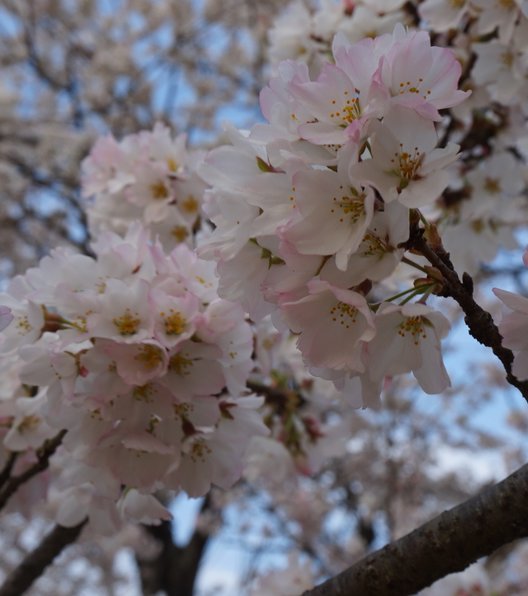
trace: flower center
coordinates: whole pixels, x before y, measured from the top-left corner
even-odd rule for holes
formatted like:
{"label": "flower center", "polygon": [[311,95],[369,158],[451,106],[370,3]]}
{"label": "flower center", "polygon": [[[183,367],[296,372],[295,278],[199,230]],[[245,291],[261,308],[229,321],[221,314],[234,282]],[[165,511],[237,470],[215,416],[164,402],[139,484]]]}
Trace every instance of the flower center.
{"label": "flower center", "polygon": [[397,91],[399,96],[408,93],[417,94],[421,94],[424,99],[428,99],[428,96],[431,95],[431,90],[429,89],[422,91],[421,86],[424,80],[421,76],[416,83],[416,81],[410,81],[400,82]]}
{"label": "flower center", "polygon": [[[361,117],[361,109],[358,97],[349,97],[349,91],[344,91],[344,102],[341,108],[329,113],[329,117],[333,120],[339,120],[345,127],[349,124]],[[336,107],[337,104],[337,99],[332,99],[331,104]]]}
{"label": "flower center", "polygon": [[171,357],[169,364],[169,369],[176,374],[180,376],[188,376],[193,365],[192,359],[185,357],[182,353],[177,353]]}
{"label": "flower center", "polygon": [[204,462],[207,455],[211,453],[211,450],[204,440],[198,439],[193,442],[189,455],[193,462],[200,461]]}
{"label": "flower center", "polygon": [[[179,335],[184,332],[187,322],[184,316],[180,312],[170,309],[170,314],[164,317],[164,321],[165,333],[168,335]],[[162,312],[161,314],[163,317],[165,313]]]}
{"label": "flower center", "polygon": [[332,214],[341,209],[342,215],[339,219],[340,222],[344,222],[344,216],[348,216],[353,224],[357,222],[365,214],[364,201],[364,195],[360,195],[353,189],[351,189],[354,196],[342,196],[339,198],[335,196],[332,199],[331,207],[330,211]]}
{"label": "flower center", "polygon": [[29,322],[27,315],[22,315],[24,316],[19,317],[16,324],[17,329],[19,330],[19,334],[24,335],[25,335],[31,331],[32,331],[33,327]]}
{"label": "flower center", "polygon": [[156,200],[161,200],[169,198],[169,192],[164,182],[162,181],[158,181],[150,186],[152,197]]}
{"label": "flower center", "polygon": [[398,334],[403,338],[410,334],[413,338],[415,345],[419,345],[420,336],[423,340],[427,337],[425,329],[425,319],[420,316],[415,316],[411,317],[406,317],[402,323],[398,327]]}
{"label": "flower center", "polygon": [[514,53],[509,50],[502,52],[500,56],[500,59],[503,65],[507,68],[511,68],[513,64],[514,60]]}
{"label": "flower center", "polygon": [[385,243],[377,236],[371,232],[367,232],[363,240],[362,253],[365,256],[376,256],[381,257],[387,252],[387,248]]}
{"label": "flower center", "polygon": [[501,189],[499,182],[496,178],[486,177],[484,185],[484,189],[489,193],[492,194],[496,194],[500,193]]}
{"label": "flower center", "polygon": [[41,420],[39,416],[33,414],[24,417],[18,425],[16,430],[21,434],[32,430],[39,426]]}
{"label": "flower center", "polygon": [[179,166],[175,159],[171,157],[170,156],[167,160],[167,165],[170,171],[174,173],[175,171],[176,173],[179,167]]}
{"label": "flower center", "polygon": [[357,308],[348,304],[341,302],[339,302],[329,310],[333,321],[338,323],[348,329],[350,325],[356,322],[358,310]]}
{"label": "flower center", "polygon": [[198,210],[198,202],[193,195],[189,195],[185,200],[181,202],[181,207],[183,211],[189,214],[196,213]]}
{"label": "flower center", "polygon": [[151,385],[147,384],[146,385],[134,387],[132,394],[135,400],[140,401],[147,403],[152,403],[152,397],[153,391]]}
{"label": "flower center", "polygon": [[161,363],[163,359],[161,350],[157,347],[152,345],[148,344],[141,346],[139,353],[133,358],[143,365],[146,369],[151,370],[156,368]]}
{"label": "flower center", "polygon": [[123,336],[127,336],[134,335],[138,331],[141,321],[136,312],[135,316],[131,313],[129,309],[126,309],[124,314],[120,317],[115,317],[112,321],[119,333]]}
{"label": "flower center", "polygon": [[178,242],[181,242],[185,241],[189,234],[189,232],[185,226],[178,225],[173,227],[170,233]]}
{"label": "flower center", "polygon": [[394,157],[390,161],[393,166],[393,173],[400,178],[400,182],[399,191],[407,187],[410,181],[419,179],[420,177],[418,173],[423,160],[424,154],[419,151],[418,147],[414,147],[412,153],[403,149],[403,146],[400,142],[400,151],[394,153]]}

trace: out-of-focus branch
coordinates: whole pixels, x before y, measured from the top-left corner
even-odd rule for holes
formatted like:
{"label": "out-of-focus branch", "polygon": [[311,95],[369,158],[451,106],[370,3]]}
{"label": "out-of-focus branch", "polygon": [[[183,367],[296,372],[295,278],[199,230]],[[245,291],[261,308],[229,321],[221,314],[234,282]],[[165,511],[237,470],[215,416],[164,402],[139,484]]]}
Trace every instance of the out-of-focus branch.
{"label": "out-of-focus branch", "polygon": [[[146,531],[159,543],[160,549],[159,553],[155,558],[144,559],[136,554],[136,560],[140,571],[142,590],[145,595],[157,594],[161,591],[169,595],[192,596],[194,592],[194,587],[199,567],[209,539],[209,534],[197,527],[187,545],[180,547],[174,544],[172,533],[172,522],[165,521],[156,526],[146,526]],[[211,502],[206,498],[202,506],[202,512],[209,508]]]}
{"label": "out-of-focus branch", "polygon": [[0,509],[3,508],[11,496],[17,491],[20,486],[44,470],[49,466],[49,461],[52,456],[61,443],[63,438],[66,433],[66,429],[58,433],[55,437],[46,441],[43,445],[36,453],[37,461],[20,475],[9,478],[0,492]]}
{"label": "out-of-focus branch", "polygon": [[501,482],[488,488],[461,504],[441,514],[407,535],[362,559],[354,565],[319,586],[305,592],[303,596],[348,596],[352,595],[405,596],[415,593],[448,574],[462,570],[481,557],[493,553],[496,549],[517,539],[528,536],[528,518],[526,514],[526,503],[528,499],[528,465],[525,465]]}
{"label": "out-of-focus branch", "polygon": [[63,550],[77,539],[87,521],[87,519],[80,524],[76,526],[68,528],[58,525],[45,537],[36,549],[29,553],[16,569],[9,575],[0,589],[0,596],[19,596],[25,592]]}
{"label": "out-of-focus branch", "polygon": [[11,472],[18,456],[18,452],[11,452],[8,457],[6,462],[3,468],[0,472],[0,488],[4,486],[4,485],[10,478]]}

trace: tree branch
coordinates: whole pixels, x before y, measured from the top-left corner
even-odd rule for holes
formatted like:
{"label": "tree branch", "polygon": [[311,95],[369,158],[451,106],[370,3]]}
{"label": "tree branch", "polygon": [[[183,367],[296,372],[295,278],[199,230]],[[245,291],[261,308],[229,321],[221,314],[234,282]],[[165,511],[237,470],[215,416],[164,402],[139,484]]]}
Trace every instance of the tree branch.
{"label": "tree branch", "polygon": [[[172,522],[165,521],[158,525],[146,526],[146,530],[160,545],[160,553],[153,559],[142,558],[137,552],[136,557],[141,579],[142,590],[145,595],[158,594],[160,591],[169,595],[190,596],[194,595],[194,588],[198,572],[210,535],[197,527],[187,545],[180,547],[174,544],[172,533]],[[210,500],[206,498],[201,508],[202,512],[210,507]]]}
{"label": "tree branch", "polygon": [[31,553],[29,553],[16,569],[9,575],[0,589],[0,596],[19,596],[25,592],[63,550],[77,539],[87,520],[76,526],[67,528],[56,524],[54,528]]}
{"label": "tree branch", "polygon": [[502,337],[490,314],[477,304],[473,297],[473,284],[471,278],[465,273],[461,281],[456,273],[447,253],[440,244],[433,249],[421,235],[412,240],[413,247],[419,251],[441,274],[444,280],[444,295],[452,297],[459,305],[465,314],[464,320],[471,335],[480,343],[490,348],[502,363],[506,373],[507,381],[521,392],[524,398],[528,401],[528,381],[521,381],[512,373],[513,353],[502,345]]}
{"label": "tree branch", "polygon": [[415,593],[448,574],[462,570],[482,556],[490,555],[498,548],[512,541],[528,536],[528,517],[525,512],[528,499],[528,463],[499,483],[488,488],[461,504],[441,514],[404,537],[367,556],[343,572],[311,590],[304,592],[303,596],[348,596],[352,595],[373,596],[405,596]]}
{"label": "tree branch", "polygon": [[49,461],[52,456],[61,443],[63,438],[67,431],[63,430],[58,433],[55,437],[44,442],[43,446],[36,451],[37,461],[20,475],[9,478],[0,492],[0,509],[3,508],[11,496],[17,491],[20,486],[33,477],[46,469],[49,465]]}

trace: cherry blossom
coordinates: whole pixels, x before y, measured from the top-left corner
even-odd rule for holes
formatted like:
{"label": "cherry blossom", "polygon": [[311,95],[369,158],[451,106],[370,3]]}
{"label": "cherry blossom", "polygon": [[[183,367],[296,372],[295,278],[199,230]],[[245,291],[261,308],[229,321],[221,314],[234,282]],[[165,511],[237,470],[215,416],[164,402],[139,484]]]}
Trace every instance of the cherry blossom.
{"label": "cherry blossom", "polygon": [[[246,395],[246,380],[251,368],[252,335],[241,306],[216,297],[217,281],[211,264],[202,262],[184,245],[167,255],[159,244],[150,244],[140,225],[135,225],[124,239],[114,235],[102,236],[96,245],[97,259],[88,259],[88,275],[84,280],[74,275],[62,279],[57,269],[50,280],[43,273],[60,265],[67,276],[79,260],[75,253],[60,251],[42,261],[43,272],[36,268],[10,285],[2,298],[7,320],[1,347],[4,353],[17,350],[24,361],[19,379],[40,389],[37,398],[20,398],[3,412],[13,420],[4,444],[15,451],[36,448],[63,428],[67,431],[62,445],[73,474],[62,473],[65,504],[57,515],[60,522],[73,526],[80,517],[68,513],[70,498],[83,501],[79,516],[89,515],[114,527],[119,512],[133,520],[167,519],[167,511],[155,502],[152,493],[161,487],[186,490],[196,497],[208,491],[212,482],[227,488],[241,476],[243,455],[251,437],[268,433],[257,411],[263,399]],[[28,302],[29,296],[42,297],[46,303]],[[93,480],[98,470],[105,471],[99,482]],[[136,243],[133,253],[127,251],[131,241]],[[17,331],[24,322],[24,334]]]}
{"label": "cherry blossom", "polygon": [[402,108],[393,108],[381,123],[373,123],[372,158],[351,166],[349,171],[352,178],[356,178],[375,187],[387,202],[397,200],[407,207],[423,207],[437,198],[449,183],[449,174],[444,170],[445,166],[454,161],[457,157],[458,147],[455,143],[443,148],[437,148],[437,136],[432,122],[410,110]]}
{"label": "cherry blossom", "polygon": [[443,315],[422,304],[408,304],[401,306],[385,303],[376,311],[376,337],[367,345],[368,357],[368,368],[373,379],[412,371],[424,391],[428,393],[440,393],[451,385],[442,360],[439,340],[446,335],[450,327],[449,323]]}

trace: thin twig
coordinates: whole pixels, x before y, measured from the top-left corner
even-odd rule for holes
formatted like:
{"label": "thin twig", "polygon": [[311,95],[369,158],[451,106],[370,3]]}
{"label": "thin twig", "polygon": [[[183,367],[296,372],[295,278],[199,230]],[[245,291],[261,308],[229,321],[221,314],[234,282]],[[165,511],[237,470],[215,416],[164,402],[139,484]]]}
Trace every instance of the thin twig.
{"label": "thin twig", "polygon": [[459,305],[465,314],[465,322],[471,335],[480,343],[490,348],[501,362],[506,372],[507,381],[521,392],[524,398],[528,401],[528,381],[521,381],[512,373],[513,353],[502,345],[502,337],[490,313],[486,311],[476,303],[473,297],[473,284],[469,275],[464,274],[461,281],[456,273],[448,255],[442,247],[432,248],[423,237],[419,236],[413,240],[413,247],[419,251],[442,275],[444,279],[444,294],[453,298]]}
{"label": "thin twig", "polygon": [[0,509],[3,508],[11,496],[17,491],[19,487],[39,473],[45,470],[49,465],[49,461],[52,456],[61,443],[63,438],[67,431],[62,429],[55,437],[46,441],[42,447],[36,453],[37,457],[37,461],[20,475],[9,478],[4,487],[0,492]]}

